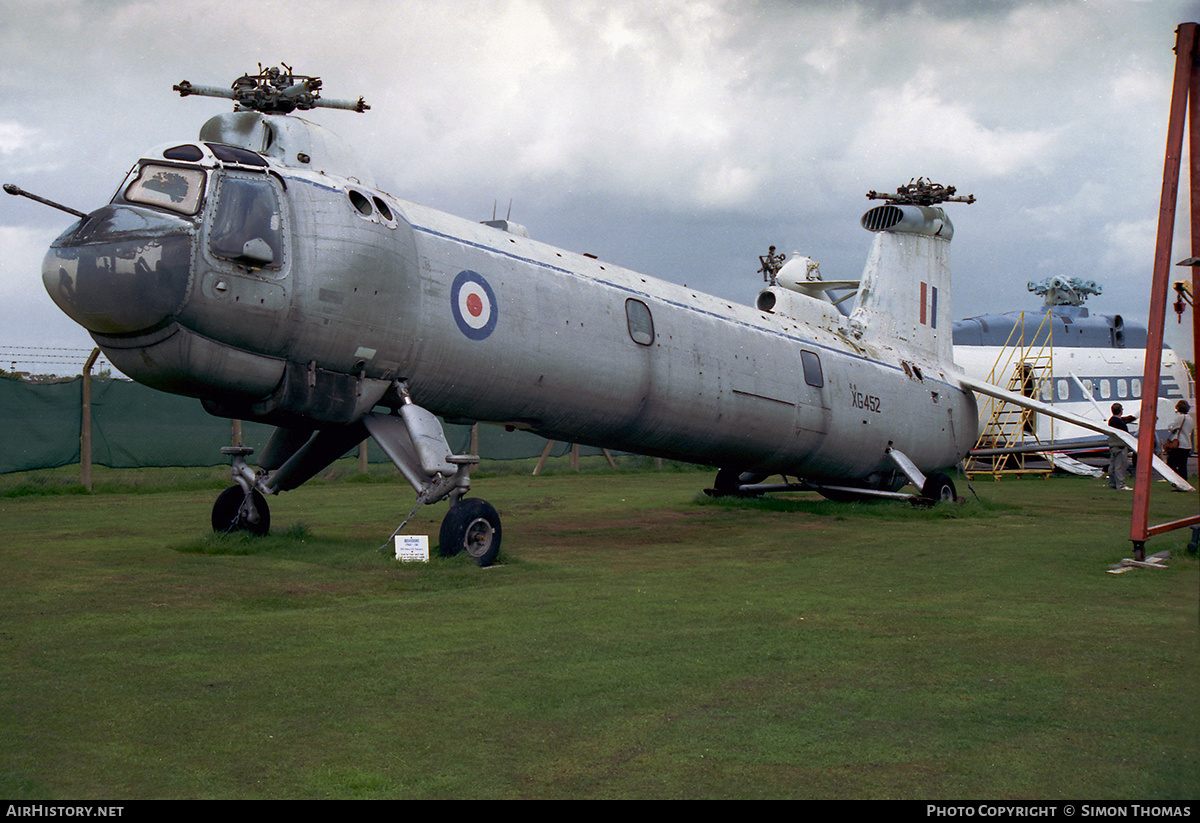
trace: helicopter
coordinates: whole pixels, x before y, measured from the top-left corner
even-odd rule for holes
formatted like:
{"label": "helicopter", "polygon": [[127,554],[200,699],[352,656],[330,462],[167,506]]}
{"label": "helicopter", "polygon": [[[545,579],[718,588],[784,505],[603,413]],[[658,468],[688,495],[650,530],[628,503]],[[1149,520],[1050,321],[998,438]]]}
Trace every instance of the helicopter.
{"label": "helicopter", "polygon": [[953,362],[949,251],[954,228],[942,204],[975,200],[921,178],[881,195],[859,222],[874,238],[850,311],[827,298],[840,281],[826,281],[797,254],[776,267],[753,306],[741,305],[533,239],[525,228],[506,219],[467,220],[398,198],[377,187],[370,171],[346,141],[296,113],[322,107],[366,112],[365,101],[325,101],[318,78],[261,66],[225,88],[177,84],[179,95],[233,99],[235,108],[207,119],[196,138],[156,146],[137,160],[109,203],[85,213],[36,197],[79,218],[53,242],[43,262],[43,283],[56,305],[87,330],[116,369],[149,387],[197,398],[211,415],[271,424],[276,429],[252,468],[249,448],[228,447],[233,483],[212,506],[213,530],[269,532],[269,496],[295,489],[368,437],[374,439],[414,489],[417,506],[449,501],[438,535],[441,554],[469,553],[481,566],[496,562],[503,528],[495,507],[469,493],[478,455],[452,453],[440,421],[494,423],[555,439],[719,467],[711,493],[721,495],[808,488],[834,499],[889,497],[930,503],[958,499],[949,471],[975,444],[978,422],[975,389]]}

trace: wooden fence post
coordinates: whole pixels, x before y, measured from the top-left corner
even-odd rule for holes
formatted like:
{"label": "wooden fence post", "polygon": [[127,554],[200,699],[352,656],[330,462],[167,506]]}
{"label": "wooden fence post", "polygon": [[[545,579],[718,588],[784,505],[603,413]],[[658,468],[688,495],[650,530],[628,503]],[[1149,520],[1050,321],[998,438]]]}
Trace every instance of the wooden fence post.
{"label": "wooden fence post", "polygon": [[81,482],[87,492],[91,492],[93,488],[92,479],[92,430],[91,407],[91,371],[100,353],[100,349],[96,346],[87,359],[81,374],[82,384],[80,439],[80,456]]}

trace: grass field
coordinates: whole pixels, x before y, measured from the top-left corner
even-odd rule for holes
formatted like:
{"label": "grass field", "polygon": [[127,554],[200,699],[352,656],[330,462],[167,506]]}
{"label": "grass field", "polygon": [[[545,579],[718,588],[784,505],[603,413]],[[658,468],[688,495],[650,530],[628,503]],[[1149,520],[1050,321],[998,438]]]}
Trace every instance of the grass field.
{"label": "grass field", "polygon": [[[66,494],[52,473],[0,481],[0,796],[16,799],[260,798],[778,798],[1168,799],[1200,797],[1200,562],[1186,554],[1187,530],[1152,539],[1147,551],[1172,550],[1170,568],[1109,575],[1109,565],[1128,555],[1130,497],[1087,479],[976,480],[964,506],[919,511],[902,504],[837,505],[806,494],[768,502],[712,502],[697,493],[712,476],[689,471],[477,475],[474,493],[494,503],[505,522],[503,565],[482,570],[458,558],[402,567],[376,550],[411,508],[412,490],[395,479],[318,481],[271,501],[276,534],[258,541],[207,535],[209,510],[226,469],[156,484],[99,473],[95,495]],[[1196,499],[1158,484],[1152,522],[1196,513]],[[436,534],[442,505],[421,512],[405,532]]]}

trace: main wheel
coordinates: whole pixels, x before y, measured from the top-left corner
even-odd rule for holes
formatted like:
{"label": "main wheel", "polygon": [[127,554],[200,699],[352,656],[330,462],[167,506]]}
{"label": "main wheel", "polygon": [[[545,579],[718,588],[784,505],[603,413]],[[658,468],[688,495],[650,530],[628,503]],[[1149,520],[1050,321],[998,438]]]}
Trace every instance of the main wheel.
{"label": "main wheel", "polygon": [[950,477],[941,472],[934,472],[926,477],[926,481],[922,489],[922,496],[937,503],[950,502],[955,502],[957,498],[956,489]]}
{"label": "main wheel", "polygon": [[466,498],[453,504],[442,521],[439,536],[439,551],[442,556],[454,556],[465,550],[481,566],[491,566],[499,554],[502,533],[500,519],[494,508],[484,500],[476,498]]}
{"label": "main wheel", "polygon": [[212,528],[214,532],[227,533],[238,531],[247,531],[256,535],[266,535],[270,528],[270,511],[264,496],[256,490],[251,491],[251,500],[258,519],[252,523],[241,510],[246,497],[240,486],[232,486],[219,495],[212,509]]}
{"label": "main wheel", "polygon": [[743,471],[739,469],[726,467],[719,469],[712,489],[706,491],[713,497],[719,497],[735,495],[745,495],[749,494],[741,491],[741,486],[746,485],[760,483],[770,475]]}

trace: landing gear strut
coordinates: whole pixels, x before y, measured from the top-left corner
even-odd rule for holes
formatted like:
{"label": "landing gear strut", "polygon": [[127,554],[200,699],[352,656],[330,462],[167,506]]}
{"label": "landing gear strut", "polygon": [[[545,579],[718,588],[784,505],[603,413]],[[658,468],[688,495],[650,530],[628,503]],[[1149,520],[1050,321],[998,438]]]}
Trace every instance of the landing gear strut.
{"label": "landing gear strut", "polygon": [[712,488],[706,489],[705,493],[712,497],[739,496],[747,497],[756,496],[761,492],[743,490],[743,486],[762,483],[770,475],[760,473],[746,472],[736,468],[725,467],[719,469]]}
{"label": "landing gear strut", "polygon": [[235,485],[230,487],[219,495],[212,509],[212,527],[214,532],[227,533],[238,531],[246,531],[259,536],[269,533],[270,525],[270,511],[264,496],[254,489],[248,497],[241,487]]}
{"label": "landing gear strut", "polygon": [[[278,467],[269,473],[249,467],[244,459],[254,451],[247,447],[224,447],[222,453],[232,458],[232,478],[236,484],[220,494],[212,510],[212,525],[215,532],[247,531],[261,535],[269,532],[270,516],[265,496],[297,487],[367,436],[373,437],[417,493],[416,505],[409,517],[421,506],[448,499],[451,506],[440,527],[440,552],[447,557],[465,551],[481,566],[489,566],[497,559],[501,541],[501,523],[495,508],[478,498],[466,499],[471,469],[479,463],[479,456],[452,454],[440,422],[431,412],[414,404],[403,382],[393,384],[401,403],[394,414],[368,413],[352,424],[315,431],[301,431],[285,451],[284,460],[268,445],[266,464]],[[407,517],[391,536],[400,532],[408,522]]]}
{"label": "landing gear strut", "polygon": [[366,414],[362,420],[369,432],[417,492],[417,505],[431,504],[447,498],[451,506],[441,523],[439,552],[444,556],[453,556],[465,550],[481,567],[493,564],[498,556],[501,540],[500,518],[493,507],[484,500],[464,497],[470,486],[469,473],[479,462],[479,456],[452,454],[440,423],[433,414],[412,402],[406,385],[398,383],[395,390],[402,400],[396,415]]}
{"label": "landing gear strut", "polygon": [[[797,482],[789,483],[785,474],[783,484],[764,484],[765,475],[727,467],[719,470],[713,488],[704,490],[706,494],[715,497],[735,495],[752,496],[770,492],[815,491],[828,499],[839,502],[850,502],[877,499],[905,500],[917,506],[930,506],[942,503],[955,503],[959,501],[954,483],[948,475],[942,472],[935,472],[925,475],[908,456],[896,449],[889,443],[885,453],[900,471],[878,472],[868,477],[843,481],[843,485],[834,485],[797,478]],[[918,494],[902,493],[898,490],[907,482],[911,483],[919,490]]]}
{"label": "landing gear strut", "polygon": [[221,452],[232,457],[232,476],[237,485],[231,486],[219,495],[212,509],[211,519],[213,532],[228,533],[239,531],[246,531],[259,536],[269,534],[270,524],[270,511],[264,495],[254,487],[259,476],[245,463],[245,457],[254,452],[250,447],[223,447]]}

